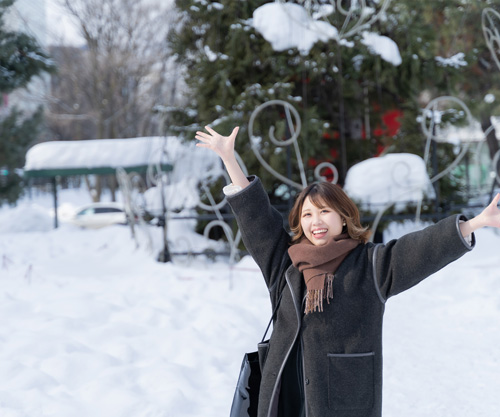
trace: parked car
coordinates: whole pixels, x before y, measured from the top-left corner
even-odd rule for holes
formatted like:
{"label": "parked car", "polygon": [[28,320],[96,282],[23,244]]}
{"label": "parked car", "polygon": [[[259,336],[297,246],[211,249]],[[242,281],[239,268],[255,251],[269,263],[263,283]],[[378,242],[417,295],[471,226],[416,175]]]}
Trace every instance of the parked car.
{"label": "parked car", "polygon": [[123,204],[111,202],[101,202],[99,203],[93,203],[79,208],[76,213],[70,221],[71,223],[81,227],[90,228],[99,228],[116,224],[127,224],[127,218]]}

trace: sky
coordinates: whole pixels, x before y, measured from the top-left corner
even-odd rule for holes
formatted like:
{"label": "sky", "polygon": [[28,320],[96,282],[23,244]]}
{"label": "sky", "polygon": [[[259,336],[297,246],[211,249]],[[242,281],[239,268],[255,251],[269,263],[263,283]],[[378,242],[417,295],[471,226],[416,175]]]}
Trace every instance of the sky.
{"label": "sky", "polygon": [[[79,34],[76,26],[67,12],[60,5],[63,0],[45,0],[46,4],[48,40],[49,45],[60,43],[74,45],[84,44],[83,38]],[[161,5],[165,7],[174,2],[172,0],[161,0]],[[157,3],[158,0],[142,0],[147,3]]]}
{"label": "sky", "polygon": [[83,40],[79,34],[76,26],[69,16],[60,5],[60,0],[46,0],[47,21],[48,43],[53,44],[59,43],[62,40],[66,44],[77,45],[83,43]]}

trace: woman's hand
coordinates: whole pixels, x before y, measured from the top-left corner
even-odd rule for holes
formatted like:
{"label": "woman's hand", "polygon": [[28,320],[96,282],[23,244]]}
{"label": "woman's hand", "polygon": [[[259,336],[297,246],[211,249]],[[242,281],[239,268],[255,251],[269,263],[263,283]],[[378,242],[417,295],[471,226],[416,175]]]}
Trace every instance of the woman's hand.
{"label": "woman's hand", "polygon": [[201,142],[196,144],[196,146],[208,148],[214,151],[222,160],[230,177],[233,184],[244,188],[249,185],[249,182],[238,163],[235,156],[235,141],[239,128],[240,127],[235,127],[230,135],[226,137],[219,134],[206,125],[205,128],[209,133],[198,131],[195,137]]}
{"label": "woman's hand", "polygon": [[478,229],[489,226],[489,227],[493,227],[500,228],[500,209],[498,208],[498,204],[500,200],[500,192],[494,198],[490,204],[478,215],[472,219],[466,222],[460,224],[460,228],[463,236],[467,236],[471,234]]}
{"label": "woman's hand", "polygon": [[195,138],[202,142],[196,144],[196,146],[208,148],[214,151],[218,155],[219,155],[224,162],[229,161],[234,155],[234,146],[236,137],[240,127],[235,127],[232,132],[230,136],[223,136],[216,132],[211,128],[205,125],[205,129],[210,133],[201,132],[201,131],[196,132]]}
{"label": "woman's hand", "polygon": [[500,192],[494,198],[490,204],[476,217],[480,219],[482,227],[487,226],[493,227],[500,228],[500,208],[499,210],[498,205],[500,198]]}

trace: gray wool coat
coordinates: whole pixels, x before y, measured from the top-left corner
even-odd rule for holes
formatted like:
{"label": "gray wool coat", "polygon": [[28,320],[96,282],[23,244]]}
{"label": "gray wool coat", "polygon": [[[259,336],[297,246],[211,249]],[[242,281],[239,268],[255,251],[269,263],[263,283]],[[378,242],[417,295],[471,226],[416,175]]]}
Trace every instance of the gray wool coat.
{"label": "gray wool coat", "polygon": [[[332,301],[324,304],[324,311],[304,315],[305,284],[302,275],[292,264],[288,254],[290,238],[283,226],[282,216],[270,205],[268,197],[258,177],[249,177],[250,185],[238,193],[227,198],[236,217],[247,249],[262,271],[274,309],[279,296],[283,292],[275,321],[267,359],[263,370],[258,409],[258,417],[276,417],[280,386],[280,379],[295,342],[301,343],[302,367],[306,417],[380,417],[382,406],[382,323],[386,299],[408,289],[472,249],[475,243],[473,236],[471,246],[463,238],[459,229],[460,216],[449,217],[421,231],[412,233],[383,245],[361,244],[349,254],[335,272]],[[376,247],[377,255],[373,256]]]}

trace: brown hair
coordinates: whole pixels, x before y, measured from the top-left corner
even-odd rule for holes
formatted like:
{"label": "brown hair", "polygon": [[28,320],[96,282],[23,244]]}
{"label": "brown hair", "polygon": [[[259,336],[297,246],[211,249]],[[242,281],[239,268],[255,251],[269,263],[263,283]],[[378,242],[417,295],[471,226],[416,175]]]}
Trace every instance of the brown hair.
{"label": "brown hair", "polygon": [[348,233],[350,237],[365,243],[368,239],[370,233],[369,230],[361,225],[359,211],[357,207],[342,189],[338,186],[334,184],[326,182],[322,182],[309,185],[299,193],[291,210],[289,216],[289,224],[293,235],[292,240],[292,244],[297,243],[304,235],[301,225],[301,215],[303,204],[308,196],[312,202],[316,207],[321,207],[323,202],[329,207],[336,211],[346,223],[344,230]]}

